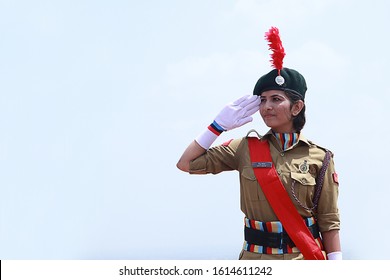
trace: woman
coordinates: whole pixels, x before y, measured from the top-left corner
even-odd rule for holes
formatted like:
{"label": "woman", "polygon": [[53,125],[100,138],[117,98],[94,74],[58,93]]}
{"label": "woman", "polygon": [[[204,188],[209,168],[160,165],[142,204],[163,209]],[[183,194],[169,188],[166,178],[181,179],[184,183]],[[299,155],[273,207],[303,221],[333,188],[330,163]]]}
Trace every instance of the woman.
{"label": "woman", "polygon": [[[306,233],[305,238],[316,241],[309,246],[314,247],[330,260],[342,259],[339,234],[340,222],[337,204],[338,192],[338,181],[332,157],[330,159],[327,168],[322,169],[327,150],[306,139],[301,132],[305,124],[305,103],[306,83],[304,77],[295,70],[287,68],[273,70],[259,79],[255,87],[253,96],[245,96],[226,106],[217,116],[212,124],[187,147],[177,164],[180,170],[194,174],[217,173],[230,170],[237,170],[240,175],[241,210],[245,215],[245,242],[239,259],[312,259],[301,252],[309,250],[294,229],[294,223],[290,229],[284,227],[292,223],[288,212],[297,212],[304,226],[298,222],[300,229]],[[253,120],[252,115],[258,110],[264,122],[271,129],[263,136],[258,136],[263,143],[268,143],[272,161],[254,162],[248,143],[251,136],[233,140],[222,145],[209,148],[221,133],[243,125]],[[270,203],[269,196],[272,195],[273,189],[266,191],[266,183],[258,184],[262,177],[256,174],[256,169],[272,169],[276,171],[278,180],[287,193],[289,201],[295,209],[279,215],[279,210],[278,201]],[[322,187],[319,184],[320,172],[324,172]],[[320,187],[320,199],[315,192]],[[298,248],[296,244],[303,244]],[[322,256],[312,258],[321,259]]]}

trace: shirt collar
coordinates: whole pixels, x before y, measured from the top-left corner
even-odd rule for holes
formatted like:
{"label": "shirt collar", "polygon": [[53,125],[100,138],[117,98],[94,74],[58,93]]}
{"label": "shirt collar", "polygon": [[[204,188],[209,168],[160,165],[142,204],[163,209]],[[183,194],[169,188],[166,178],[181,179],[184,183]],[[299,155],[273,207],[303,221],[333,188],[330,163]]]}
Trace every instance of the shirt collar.
{"label": "shirt collar", "polygon": [[[273,130],[269,130],[265,135],[260,138],[264,139],[271,140],[271,139],[277,143],[278,143],[278,141],[274,135],[272,131]],[[299,137],[298,142],[294,146],[298,145],[301,142],[309,146],[311,146],[311,144],[307,139],[301,132],[299,135]]]}

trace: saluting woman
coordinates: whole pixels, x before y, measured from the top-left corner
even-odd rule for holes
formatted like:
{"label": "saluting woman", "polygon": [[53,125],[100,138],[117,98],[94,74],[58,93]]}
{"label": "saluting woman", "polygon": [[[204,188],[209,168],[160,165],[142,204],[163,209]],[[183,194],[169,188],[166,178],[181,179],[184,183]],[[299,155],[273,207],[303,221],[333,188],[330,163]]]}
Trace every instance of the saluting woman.
{"label": "saluting woman", "polygon": [[[283,67],[284,50],[280,40],[278,29],[273,27],[266,34],[272,54],[273,65],[275,69],[264,75],[257,82],[252,95],[244,96],[225,106],[206,130],[202,133],[187,147],[176,166],[181,170],[193,174],[215,174],[225,171],[235,170],[239,171],[241,209],[245,216],[244,223],[245,240],[239,259],[318,259],[341,260],[342,256],[339,234],[340,224],[338,205],[338,178],[334,167],[333,154],[326,149],[308,140],[301,132],[306,122],[305,113],[305,96],[307,88],[304,77],[296,70]],[[264,123],[271,129],[262,137],[256,132],[239,139],[235,139],[221,145],[210,147],[221,133],[241,126],[253,120],[252,115],[259,111]]]}

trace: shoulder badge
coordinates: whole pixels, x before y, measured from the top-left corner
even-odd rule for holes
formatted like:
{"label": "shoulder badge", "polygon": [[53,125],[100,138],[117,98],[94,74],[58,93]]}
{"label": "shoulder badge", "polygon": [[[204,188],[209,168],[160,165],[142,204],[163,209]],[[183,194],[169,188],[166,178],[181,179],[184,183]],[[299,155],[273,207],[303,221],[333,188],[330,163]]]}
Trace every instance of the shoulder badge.
{"label": "shoulder badge", "polygon": [[234,140],[232,139],[231,139],[227,141],[222,144],[222,146],[229,146],[229,144]]}
{"label": "shoulder badge", "polygon": [[332,172],[332,175],[334,183],[335,183],[339,184],[338,175],[335,171],[333,174]]}

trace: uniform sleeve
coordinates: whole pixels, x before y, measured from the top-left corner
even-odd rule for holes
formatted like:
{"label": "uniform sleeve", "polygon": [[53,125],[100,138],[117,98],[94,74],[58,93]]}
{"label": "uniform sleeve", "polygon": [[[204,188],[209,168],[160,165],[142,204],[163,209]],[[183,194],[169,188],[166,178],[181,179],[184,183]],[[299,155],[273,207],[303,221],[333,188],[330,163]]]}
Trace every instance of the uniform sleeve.
{"label": "uniform sleeve", "polygon": [[339,186],[337,174],[335,170],[334,162],[332,157],[325,175],[323,186],[320,198],[318,204],[317,217],[319,228],[321,232],[340,229],[340,217],[338,208],[338,204]]}
{"label": "uniform sleeve", "polygon": [[217,174],[224,171],[237,170],[237,162],[236,155],[237,149],[242,140],[243,139],[235,139],[228,142],[219,146],[212,147],[204,154],[190,162],[190,168],[189,173],[192,174],[209,174],[207,173]]}

